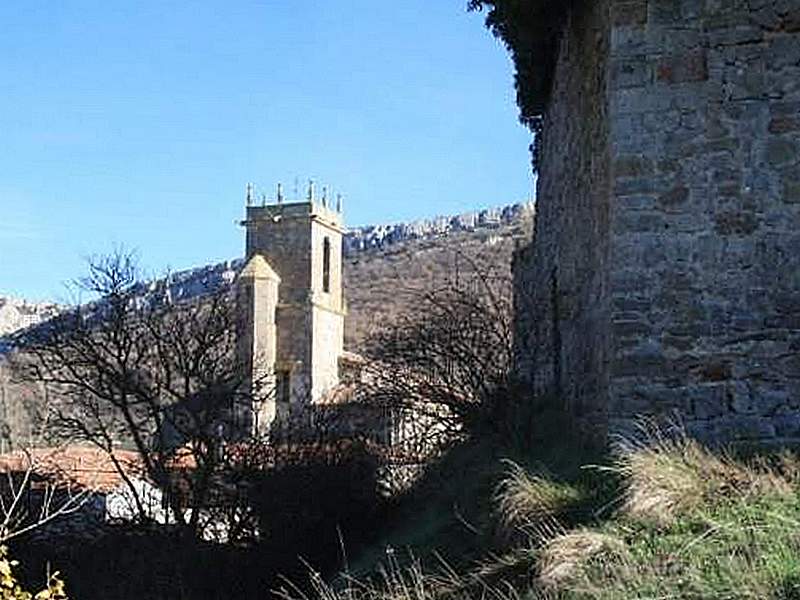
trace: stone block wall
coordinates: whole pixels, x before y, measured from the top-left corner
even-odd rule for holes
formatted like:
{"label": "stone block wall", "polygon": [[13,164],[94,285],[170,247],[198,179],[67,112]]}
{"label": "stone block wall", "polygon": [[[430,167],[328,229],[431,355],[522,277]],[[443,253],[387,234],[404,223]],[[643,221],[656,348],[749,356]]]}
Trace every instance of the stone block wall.
{"label": "stone block wall", "polygon": [[[536,380],[560,388],[578,423],[612,432],[629,430],[641,415],[679,416],[691,434],[714,443],[786,443],[800,440],[800,82],[800,0],[615,0],[578,3],[584,32],[607,28],[608,46],[597,59],[598,45],[587,44],[575,55],[564,54],[580,20],[573,14],[564,35],[555,86],[546,117],[535,240],[518,258],[518,280],[528,279],[537,302],[521,321],[521,337],[532,320],[532,347],[552,346],[543,299],[559,271],[561,290],[572,292],[576,310],[561,314],[560,382],[537,359],[528,370]],[[587,120],[585,104],[566,91],[575,79],[589,81],[598,66],[605,72],[605,89],[587,89],[598,108]],[[610,187],[587,197],[577,182],[595,180],[596,169],[609,175]],[[607,123],[607,140],[595,133],[590,144],[576,145],[575,127],[596,132],[600,118]],[[590,394],[584,385],[593,384],[605,412],[581,405]],[[575,269],[575,257],[588,261],[584,270]]]}
{"label": "stone block wall", "polygon": [[529,378],[536,396],[554,399],[571,412],[603,420],[607,382],[606,368],[609,336],[609,311],[608,276],[610,179],[607,167],[609,160],[609,124],[605,99],[608,52],[608,11],[594,1],[588,11],[571,15],[561,41],[551,106],[544,124],[534,228],[534,244],[517,252],[514,260],[515,304],[519,330],[524,333],[516,336],[515,350],[521,373]]}
{"label": "stone block wall", "polygon": [[295,203],[291,204],[248,207],[246,225],[247,229],[246,248],[246,260],[256,252],[261,253],[281,278],[280,297],[278,301],[282,304],[303,304],[307,302],[312,283],[311,276],[312,265],[310,214],[313,207],[308,203]]}
{"label": "stone block wall", "polygon": [[314,306],[312,316],[313,330],[312,371],[313,375],[312,384],[312,398],[319,399],[332,390],[339,382],[339,360],[343,351],[344,327],[344,314],[323,306]]}

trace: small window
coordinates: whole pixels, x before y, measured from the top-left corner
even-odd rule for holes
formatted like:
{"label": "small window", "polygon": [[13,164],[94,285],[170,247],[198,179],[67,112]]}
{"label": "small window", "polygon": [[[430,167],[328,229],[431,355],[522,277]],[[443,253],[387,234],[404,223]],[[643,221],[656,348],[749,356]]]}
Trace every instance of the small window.
{"label": "small window", "polygon": [[331,246],[329,238],[325,237],[323,241],[323,292],[328,293],[330,292],[330,278]]}

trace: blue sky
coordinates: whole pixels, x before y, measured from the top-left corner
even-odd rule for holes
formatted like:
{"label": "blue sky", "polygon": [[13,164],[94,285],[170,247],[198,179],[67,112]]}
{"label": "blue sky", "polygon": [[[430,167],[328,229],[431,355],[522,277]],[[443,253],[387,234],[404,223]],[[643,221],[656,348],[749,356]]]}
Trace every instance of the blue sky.
{"label": "blue sky", "polygon": [[296,178],[330,185],[343,194],[348,225],[402,221],[518,201],[532,196],[528,150],[530,135],[517,121],[510,61],[503,47],[483,28],[483,14],[466,12],[467,0],[277,0],[245,1],[3,0],[0,9],[0,293],[40,300],[64,297],[63,282],[80,275],[87,255],[105,252],[117,243],[138,249],[144,266],[151,270],[182,269],[241,255],[244,233],[234,224],[242,215],[246,182],[270,194],[279,180],[290,195]]}

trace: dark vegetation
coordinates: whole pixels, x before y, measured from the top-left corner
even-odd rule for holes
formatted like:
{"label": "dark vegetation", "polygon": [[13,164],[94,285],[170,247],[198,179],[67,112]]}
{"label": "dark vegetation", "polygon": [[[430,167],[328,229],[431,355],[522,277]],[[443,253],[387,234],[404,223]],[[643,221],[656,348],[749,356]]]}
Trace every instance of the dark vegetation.
{"label": "dark vegetation", "polygon": [[12,553],[25,567],[19,572],[26,581],[40,580],[48,565],[57,565],[67,583],[70,597],[78,599],[109,598],[195,599],[266,598],[282,576],[303,580],[309,564],[327,577],[341,567],[343,546],[356,553],[365,543],[375,543],[383,509],[374,495],[374,473],[368,458],[351,452],[347,460],[334,465],[325,460],[305,460],[300,464],[285,464],[268,475],[253,479],[256,511],[260,520],[261,538],[247,543],[215,543],[183,535],[178,530],[158,525],[120,524],[91,539],[63,539],[58,542],[11,543]]}
{"label": "dark vegetation", "polygon": [[445,446],[466,436],[480,435],[485,427],[499,426],[505,421],[496,414],[516,397],[510,377],[512,356],[512,315],[510,278],[506,267],[495,265],[490,259],[477,255],[470,257],[456,252],[454,259],[458,264],[432,288],[415,293],[415,309],[400,315],[389,325],[377,330],[364,346],[367,362],[364,390],[368,403],[408,415],[405,427],[414,430],[410,437],[414,442],[423,446]]}
{"label": "dark vegetation", "polygon": [[[284,447],[265,458],[262,448],[251,448],[262,456],[242,461],[216,474],[234,476],[248,487],[246,497],[226,495],[211,506],[220,514],[224,509],[241,511],[244,506],[254,518],[254,534],[231,536],[227,540],[205,539],[182,525],[133,519],[55,535],[20,536],[8,542],[13,556],[22,562],[17,573],[24,582],[43,582],[42,576],[55,564],[67,581],[70,598],[264,598],[283,576],[303,580],[309,565],[328,576],[343,566],[343,548],[356,552],[366,544],[374,544],[388,508],[376,494],[376,460],[367,448],[353,442],[334,444],[320,439],[315,446]],[[214,522],[228,525],[223,515]],[[198,510],[209,508],[195,504],[191,508]],[[252,470],[240,468],[245,462]]]}
{"label": "dark vegetation", "polygon": [[[129,489],[137,522],[145,522],[150,518],[146,500],[134,483],[141,475],[165,488],[173,487],[177,463],[191,463],[191,476],[180,476],[182,493],[165,493],[167,508],[178,526],[190,535],[199,536],[206,525],[201,507],[209,507],[216,476],[222,466],[221,435],[248,425],[241,422],[245,406],[260,399],[258,395],[271,393],[250,385],[236,353],[237,311],[227,292],[214,293],[193,302],[174,303],[157,287],[144,297],[136,295],[141,279],[134,257],[122,250],[89,261],[87,276],[78,282],[81,290],[103,300],[80,305],[35,329],[20,341],[25,350],[12,363],[17,378],[35,383],[51,392],[50,400],[43,406],[43,435],[55,442],[84,443],[104,451]],[[122,445],[135,450],[139,460],[135,469],[120,464],[114,451]],[[196,510],[183,511],[187,496]]]}
{"label": "dark vegetation", "polygon": [[546,106],[551,87],[561,29],[571,6],[579,4],[582,0],[470,0],[469,5],[470,10],[487,10],[486,26],[505,43],[516,65],[515,86],[523,123],[530,124],[531,120],[541,116]]}

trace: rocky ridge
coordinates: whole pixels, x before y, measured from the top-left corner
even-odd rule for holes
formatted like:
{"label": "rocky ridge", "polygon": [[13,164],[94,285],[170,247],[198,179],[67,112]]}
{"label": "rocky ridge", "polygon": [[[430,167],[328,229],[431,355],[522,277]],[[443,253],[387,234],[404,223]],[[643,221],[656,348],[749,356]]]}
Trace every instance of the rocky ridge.
{"label": "rocky ridge", "polygon": [[441,216],[400,224],[378,225],[350,228],[344,239],[344,251],[346,256],[361,251],[377,248],[383,248],[388,245],[411,240],[428,239],[453,233],[474,231],[481,229],[490,229],[516,225],[531,217],[534,211],[534,202],[530,201],[465,213],[453,216]]}
{"label": "rocky ridge", "polygon": [[16,298],[5,296],[0,296],[0,337],[49,319],[56,315],[61,310],[60,306],[54,303],[36,303]]}

